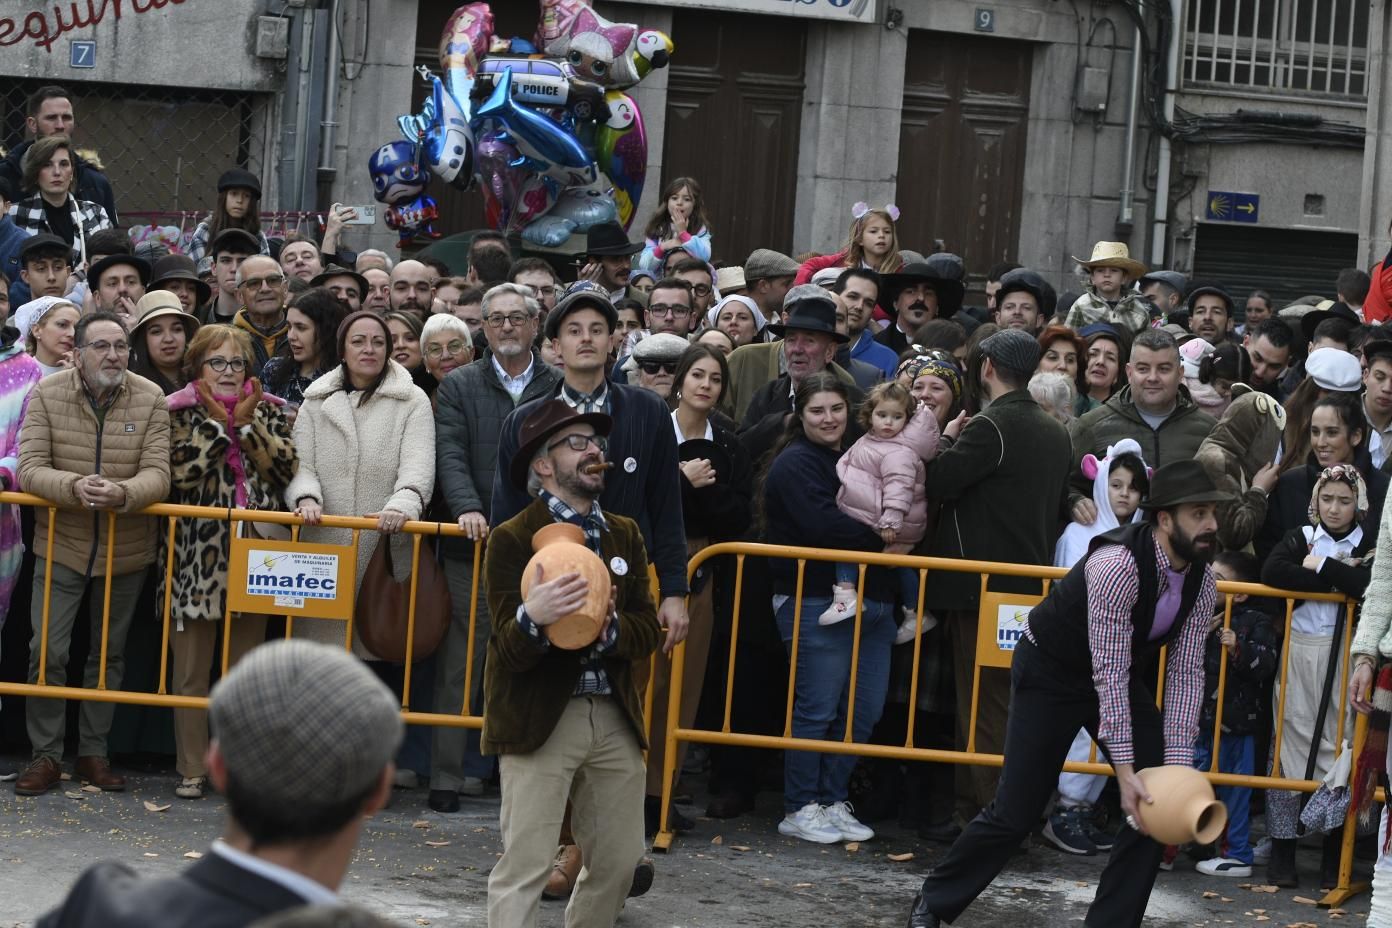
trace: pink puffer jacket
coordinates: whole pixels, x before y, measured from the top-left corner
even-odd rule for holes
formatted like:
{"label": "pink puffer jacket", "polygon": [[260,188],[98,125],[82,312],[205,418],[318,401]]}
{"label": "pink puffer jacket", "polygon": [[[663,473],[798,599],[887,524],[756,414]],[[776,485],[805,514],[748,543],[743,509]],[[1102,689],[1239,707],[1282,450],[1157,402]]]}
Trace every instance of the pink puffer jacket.
{"label": "pink puffer jacket", "polygon": [[880,439],[867,434],[852,445],[837,462],[837,472],[842,484],[837,496],[838,507],[849,516],[875,528],[893,527],[898,533],[896,544],[913,544],[922,539],[926,530],[927,510],[925,487],[925,463],[935,458],[939,442],[938,423],[930,409],[920,406],[903,430],[891,439]]}

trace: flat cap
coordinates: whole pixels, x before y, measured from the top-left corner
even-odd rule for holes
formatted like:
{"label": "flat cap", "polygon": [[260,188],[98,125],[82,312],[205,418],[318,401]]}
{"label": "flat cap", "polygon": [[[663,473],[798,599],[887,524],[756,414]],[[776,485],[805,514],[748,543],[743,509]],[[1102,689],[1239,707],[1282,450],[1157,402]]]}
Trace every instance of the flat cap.
{"label": "flat cap", "polygon": [[744,274],[746,281],[795,276],[800,268],[799,263],[784,254],[768,249],[756,249],[749,256],[743,266]]}
{"label": "flat cap", "polygon": [[395,755],[405,735],[399,706],[390,689],[375,676],[364,663],[340,647],[294,638],[262,644],[242,659],[212,690],[209,712],[210,725],[231,776],[254,789],[270,803],[329,805],[353,799],[367,791]]}
{"label": "flat cap", "polygon": [[996,332],[981,342],[980,347],[982,354],[1001,367],[1023,375],[1033,374],[1038,365],[1040,354],[1040,348],[1037,339],[1018,329],[1007,329]]}
{"label": "flat cap", "polygon": [[1323,389],[1336,392],[1354,392],[1360,389],[1362,381],[1361,366],[1357,358],[1349,352],[1333,347],[1323,347],[1314,350],[1308,355],[1305,366],[1306,373]]}

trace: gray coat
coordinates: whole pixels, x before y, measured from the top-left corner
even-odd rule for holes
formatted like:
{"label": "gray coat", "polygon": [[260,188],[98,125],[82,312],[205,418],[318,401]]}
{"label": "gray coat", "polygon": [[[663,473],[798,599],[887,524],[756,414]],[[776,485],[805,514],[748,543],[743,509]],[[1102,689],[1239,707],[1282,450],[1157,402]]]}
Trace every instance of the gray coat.
{"label": "gray coat", "polygon": [[[561,373],[543,362],[538,354],[533,352],[534,374],[516,404],[503,386],[490,355],[447,374],[436,391],[436,475],[444,506],[440,518],[452,521],[469,512],[480,512],[487,518],[491,516],[491,499],[503,422],[516,406],[553,393],[562,379]],[[466,539],[442,538],[442,552],[446,557],[467,560],[473,557],[472,544]]]}

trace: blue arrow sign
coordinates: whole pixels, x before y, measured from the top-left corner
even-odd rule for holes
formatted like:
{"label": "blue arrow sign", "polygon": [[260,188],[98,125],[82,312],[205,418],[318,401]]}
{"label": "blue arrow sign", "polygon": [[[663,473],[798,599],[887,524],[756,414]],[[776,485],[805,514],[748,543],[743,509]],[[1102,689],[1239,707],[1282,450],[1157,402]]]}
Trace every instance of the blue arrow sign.
{"label": "blue arrow sign", "polygon": [[1207,195],[1205,219],[1213,221],[1255,223],[1259,222],[1259,212],[1260,196],[1256,194],[1210,190]]}

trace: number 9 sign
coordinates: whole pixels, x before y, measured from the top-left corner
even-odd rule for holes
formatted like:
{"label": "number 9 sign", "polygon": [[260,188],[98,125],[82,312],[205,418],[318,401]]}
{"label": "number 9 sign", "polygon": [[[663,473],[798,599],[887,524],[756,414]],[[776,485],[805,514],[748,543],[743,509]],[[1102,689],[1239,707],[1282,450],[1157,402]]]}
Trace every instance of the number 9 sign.
{"label": "number 9 sign", "polygon": [[995,15],[993,10],[979,7],[976,11],[974,25],[975,30],[981,32],[995,32]]}

